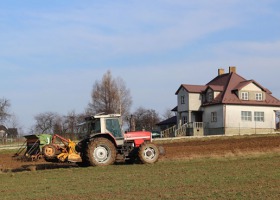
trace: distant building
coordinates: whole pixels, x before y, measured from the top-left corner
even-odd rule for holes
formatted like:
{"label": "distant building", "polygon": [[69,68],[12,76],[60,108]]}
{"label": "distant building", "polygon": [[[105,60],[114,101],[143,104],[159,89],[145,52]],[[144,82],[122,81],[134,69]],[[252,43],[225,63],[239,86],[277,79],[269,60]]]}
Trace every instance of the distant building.
{"label": "distant building", "polygon": [[7,136],[7,130],[8,130],[4,125],[0,125],[0,138],[8,137]]}
{"label": "distant building", "polygon": [[276,112],[280,110],[280,100],[272,96],[272,92],[254,80],[247,80],[236,73],[236,67],[229,67],[229,72],[225,73],[224,69],[218,69],[218,75],[208,83],[205,85],[198,85],[182,84],[175,93],[177,96],[177,124],[175,130],[173,126],[175,136],[182,135],[192,136],[215,135],[235,135],[271,133],[276,129]]}
{"label": "distant building", "polygon": [[14,138],[18,137],[18,132],[17,128],[7,128],[6,126],[2,125],[0,125],[0,138]]}

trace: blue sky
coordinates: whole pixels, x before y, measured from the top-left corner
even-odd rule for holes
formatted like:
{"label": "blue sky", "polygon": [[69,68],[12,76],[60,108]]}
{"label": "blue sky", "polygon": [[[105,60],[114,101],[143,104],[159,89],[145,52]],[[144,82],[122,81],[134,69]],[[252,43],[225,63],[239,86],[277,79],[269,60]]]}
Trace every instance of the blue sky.
{"label": "blue sky", "polygon": [[280,2],[276,0],[229,0],[225,1],[221,0],[140,0],[112,0],[104,1],[86,0],[80,1],[62,0],[58,1],[18,0],[0,1],[0,68],[1,72],[0,91],[0,96],[9,99],[12,105],[11,110],[17,117],[20,124],[27,130],[34,124],[34,116],[39,113],[50,111],[65,114],[73,110],[77,113],[83,112],[90,100],[90,95],[94,82],[101,79],[106,70],[111,70],[113,76],[123,78],[133,97],[132,113],[139,106],[154,109],[161,114],[167,109],[177,106],[175,93],[181,83],[192,84],[205,84],[217,75],[218,68],[224,68],[227,73],[229,66],[236,66],[238,74],[247,79],[254,79],[262,85],[270,89],[275,97],[280,98],[280,86],[279,82],[280,70]]}

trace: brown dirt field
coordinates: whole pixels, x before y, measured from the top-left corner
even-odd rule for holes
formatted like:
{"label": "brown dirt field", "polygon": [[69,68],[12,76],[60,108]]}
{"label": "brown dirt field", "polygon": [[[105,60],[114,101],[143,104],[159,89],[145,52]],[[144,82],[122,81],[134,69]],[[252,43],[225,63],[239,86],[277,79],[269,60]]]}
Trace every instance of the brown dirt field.
{"label": "brown dirt field", "polygon": [[162,145],[165,148],[166,154],[162,159],[191,159],[195,158],[216,157],[221,157],[240,156],[261,154],[270,152],[280,152],[280,135],[270,135],[268,136],[262,136],[224,137],[219,137],[199,139],[191,139],[187,141],[167,143]]}
{"label": "brown dirt field", "polygon": [[[164,160],[191,159],[197,158],[220,157],[231,157],[235,156],[256,155],[273,152],[280,153],[280,135],[270,135],[268,136],[226,137],[222,137],[204,138],[197,139],[191,138],[179,140],[173,140],[172,142],[160,141],[156,141],[159,146],[163,146],[165,150],[165,155],[160,157],[160,161]],[[37,169],[64,168],[73,166],[73,164],[65,163],[50,163],[43,160],[45,159],[41,159],[34,161],[22,161],[18,159],[13,158],[11,153],[9,154],[0,154],[0,171],[18,171],[33,170],[32,166],[36,166]]]}

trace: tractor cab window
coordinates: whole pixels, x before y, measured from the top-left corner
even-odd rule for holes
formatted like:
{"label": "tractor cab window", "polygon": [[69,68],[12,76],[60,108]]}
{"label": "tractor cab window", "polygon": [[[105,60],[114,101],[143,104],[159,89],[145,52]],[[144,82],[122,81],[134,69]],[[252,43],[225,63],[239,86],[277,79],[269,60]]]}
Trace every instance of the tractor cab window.
{"label": "tractor cab window", "polygon": [[106,129],[113,135],[114,135],[115,138],[121,138],[123,137],[120,126],[119,121],[118,119],[106,119]]}
{"label": "tractor cab window", "polygon": [[78,125],[78,130],[79,134],[78,135],[79,139],[87,138],[89,135],[94,134],[102,132],[101,131],[100,119],[99,119],[92,121],[84,122]]}
{"label": "tractor cab window", "polygon": [[90,124],[89,131],[90,129],[90,134],[100,133],[101,131],[100,119],[97,119],[92,122]]}
{"label": "tractor cab window", "polygon": [[83,138],[87,137],[88,133],[88,124],[85,122],[84,122],[78,125],[78,137],[79,139],[83,139]]}

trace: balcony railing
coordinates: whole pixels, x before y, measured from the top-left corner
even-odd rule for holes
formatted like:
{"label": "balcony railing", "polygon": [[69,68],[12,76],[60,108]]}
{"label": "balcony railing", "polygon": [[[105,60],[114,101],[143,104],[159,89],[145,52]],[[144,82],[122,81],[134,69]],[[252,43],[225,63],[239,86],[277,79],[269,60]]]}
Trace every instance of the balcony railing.
{"label": "balcony railing", "polygon": [[166,129],[163,131],[161,131],[161,136],[164,137],[174,137],[174,134],[176,129],[176,125],[175,125],[171,127],[167,129]]}
{"label": "balcony railing", "polygon": [[202,122],[188,122],[178,127],[175,125],[161,132],[162,137],[168,137],[185,136],[192,135],[193,131],[191,130],[196,129],[203,129],[204,127],[204,123]]}
{"label": "balcony railing", "polygon": [[177,128],[179,129],[175,130],[175,137],[178,136],[185,136],[187,131],[187,128],[189,128],[189,124],[187,123],[185,124],[184,124],[181,126]]}

